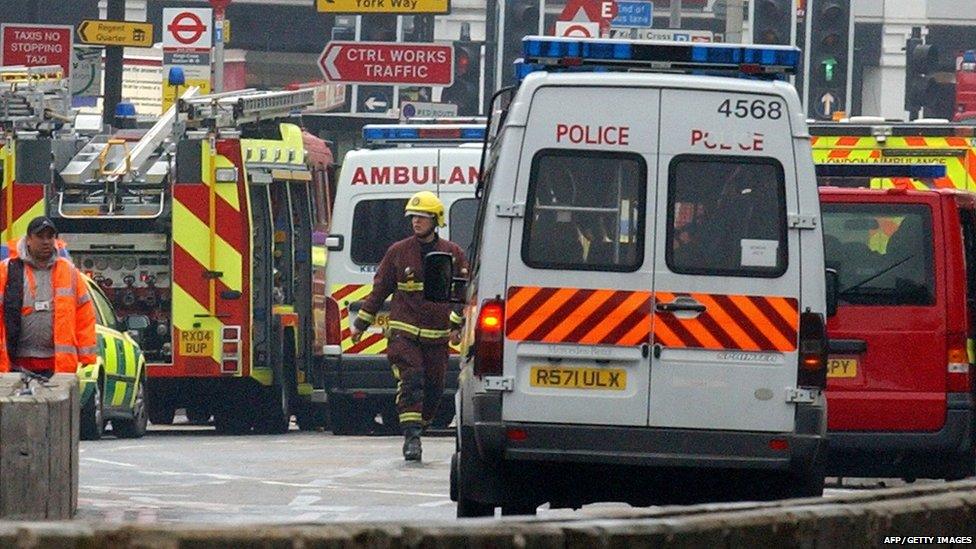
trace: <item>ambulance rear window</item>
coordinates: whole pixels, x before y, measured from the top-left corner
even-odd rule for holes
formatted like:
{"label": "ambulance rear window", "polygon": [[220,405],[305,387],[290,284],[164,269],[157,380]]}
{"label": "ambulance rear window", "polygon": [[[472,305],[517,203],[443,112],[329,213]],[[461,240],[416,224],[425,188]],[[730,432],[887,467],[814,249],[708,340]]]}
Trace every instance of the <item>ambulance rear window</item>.
{"label": "ambulance rear window", "polygon": [[525,227],[522,244],[522,258],[526,265],[532,268],[629,272],[638,269],[643,262],[646,185],[646,165],[643,158],[638,154],[571,150],[543,150],[534,157],[529,184]]}
{"label": "ambulance rear window", "polygon": [[356,264],[365,265],[379,264],[390,245],[411,235],[412,233],[408,219],[403,215],[407,199],[373,199],[360,201],[354,209],[352,229],[351,258]]}
{"label": "ambulance rear window", "polygon": [[676,273],[727,276],[779,277],[787,270],[785,186],[782,166],[776,160],[735,157],[681,155],[672,160],[669,167],[667,266]]}

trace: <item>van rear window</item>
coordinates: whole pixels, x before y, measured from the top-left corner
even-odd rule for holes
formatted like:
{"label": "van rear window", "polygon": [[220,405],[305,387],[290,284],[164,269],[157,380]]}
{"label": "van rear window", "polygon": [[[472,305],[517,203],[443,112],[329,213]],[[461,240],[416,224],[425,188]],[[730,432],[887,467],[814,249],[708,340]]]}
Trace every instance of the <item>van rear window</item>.
{"label": "van rear window", "polygon": [[822,205],[826,267],[837,269],[839,281],[839,298],[841,302],[863,305],[929,305],[935,302],[931,211],[928,206],[904,204],[853,204],[831,203]]}
{"label": "van rear window", "polygon": [[543,150],[533,160],[528,192],[526,218],[521,251],[523,260],[529,267],[544,269],[611,271],[635,271],[643,263],[645,202],[646,198],[646,165],[643,158],[638,154],[595,152],[572,150]]}
{"label": "van rear window", "polygon": [[668,226],[666,261],[669,269],[676,273],[727,276],[779,277],[787,270],[787,243],[784,176],[781,164],[777,160],[713,156],[683,156],[675,157],[669,165]]}
{"label": "van rear window", "polygon": [[352,228],[351,257],[356,264],[365,265],[379,264],[390,245],[411,235],[412,232],[409,221],[403,214],[407,199],[374,199],[359,202],[355,207]]}

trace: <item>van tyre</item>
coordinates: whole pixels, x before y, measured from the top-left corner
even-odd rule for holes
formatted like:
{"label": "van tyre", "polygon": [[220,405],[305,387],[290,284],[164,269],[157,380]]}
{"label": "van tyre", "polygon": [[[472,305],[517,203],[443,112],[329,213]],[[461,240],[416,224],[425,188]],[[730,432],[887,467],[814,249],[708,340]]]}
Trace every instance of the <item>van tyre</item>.
{"label": "van tyre", "polygon": [[139,380],[136,392],[135,402],[133,406],[133,417],[130,419],[113,419],[112,422],[113,431],[118,438],[140,438],[144,436],[147,430],[148,420],[146,401],[145,380],[144,373]]}
{"label": "van tyre", "polygon": [[263,396],[262,400],[264,405],[261,415],[255,423],[255,431],[266,434],[283,434],[288,432],[291,418],[290,407],[290,391],[287,386],[286,380],[283,380],[281,375],[275,374],[275,381],[271,387],[262,389]]}
{"label": "van tyre", "polygon": [[[495,506],[475,500],[470,492],[470,485],[465,485],[465,478],[472,477],[478,477],[484,474],[483,467],[480,466],[480,460],[475,456],[468,457],[465,452],[457,452],[456,481],[452,484],[456,484],[457,518],[494,517]],[[472,452],[473,448],[467,451]]]}
{"label": "van tyre", "polygon": [[347,435],[362,435],[369,434],[372,420],[360,404],[349,396],[336,394],[329,401],[329,416],[333,434],[342,436]]}
{"label": "van tyre", "polygon": [[103,405],[102,379],[98,379],[95,384],[92,396],[86,404],[81,408],[80,437],[83,440],[98,440],[103,436],[105,423]]}
{"label": "van tyre", "polygon": [[296,410],[294,415],[298,426],[301,431],[316,431],[321,429],[325,429],[328,425],[328,410],[325,405],[316,403],[309,403]]}

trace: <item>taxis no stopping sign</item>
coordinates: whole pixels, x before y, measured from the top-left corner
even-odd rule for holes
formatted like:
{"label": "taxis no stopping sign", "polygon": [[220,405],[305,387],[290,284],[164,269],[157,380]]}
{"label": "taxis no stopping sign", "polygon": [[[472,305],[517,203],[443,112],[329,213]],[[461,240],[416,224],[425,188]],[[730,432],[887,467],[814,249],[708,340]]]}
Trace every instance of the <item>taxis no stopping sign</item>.
{"label": "taxis no stopping sign", "polygon": [[454,69],[454,58],[453,45],[442,45],[425,43],[361,42],[332,41],[328,44],[318,59],[323,74],[328,81],[360,84],[448,86],[453,85]]}

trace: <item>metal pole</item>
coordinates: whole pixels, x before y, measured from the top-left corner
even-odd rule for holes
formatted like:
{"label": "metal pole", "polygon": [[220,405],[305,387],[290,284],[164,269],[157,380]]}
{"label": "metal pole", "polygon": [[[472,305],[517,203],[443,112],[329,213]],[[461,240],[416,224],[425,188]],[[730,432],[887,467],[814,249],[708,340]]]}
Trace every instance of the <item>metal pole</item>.
{"label": "metal pole", "polygon": [[743,43],[743,0],[721,0],[726,2],[725,42],[732,43]]}
{"label": "metal pole", "polygon": [[670,0],[670,11],[669,28],[674,29],[681,29],[681,22],[682,0]]}
{"label": "metal pole", "polygon": [[224,92],[224,39],[223,32],[224,26],[225,12],[223,7],[217,7],[214,11],[214,24],[215,36],[214,59],[214,92],[219,93]]}
{"label": "metal pole", "polygon": [[[103,113],[103,122],[110,125],[114,118],[116,107],[122,100],[123,60],[124,47],[120,46],[108,46],[106,50],[106,54],[104,82]],[[107,0],[106,20],[125,21],[125,0]]]}

